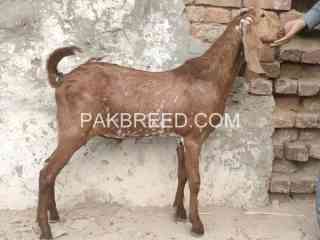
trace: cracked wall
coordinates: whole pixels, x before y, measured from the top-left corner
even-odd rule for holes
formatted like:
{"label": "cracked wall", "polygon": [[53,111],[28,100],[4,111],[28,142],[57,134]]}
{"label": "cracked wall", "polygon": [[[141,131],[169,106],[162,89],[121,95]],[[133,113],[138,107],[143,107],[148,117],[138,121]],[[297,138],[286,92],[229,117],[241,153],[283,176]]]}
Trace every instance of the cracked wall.
{"label": "cracked wall", "polygon": [[[53,90],[48,86],[45,69],[45,62],[48,54],[58,47],[74,44],[84,48],[84,53],[76,57],[63,59],[59,67],[64,73],[93,56],[104,56],[106,61],[145,70],[156,71],[171,69],[193,56],[201,54],[208,46],[193,38],[190,33],[188,21],[184,15],[184,4],[182,0],[114,0],[110,1],[98,0],[93,2],[88,0],[32,0],[21,1],[2,0],[0,7],[7,13],[0,16],[0,86],[0,208],[22,209],[35,206],[37,201],[37,189],[38,173],[47,158],[55,148],[56,142],[55,103]],[[172,138],[129,140],[119,144],[111,140],[97,138],[77,152],[57,180],[57,197],[59,206],[71,205],[88,200],[144,206],[149,205],[161,206],[171,204],[174,197],[176,186],[176,160],[175,147],[176,139]],[[228,112],[240,112],[242,128],[238,129],[220,129],[210,136],[203,149],[201,160],[202,184],[200,196],[202,204],[215,204],[242,207],[264,205],[268,200],[268,185],[271,172],[273,157],[271,139],[272,132],[271,117],[274,103],[272,97],[257,97],[248,95],[245,83],[239,80],[235,86],[233,96],[228,105]]]}

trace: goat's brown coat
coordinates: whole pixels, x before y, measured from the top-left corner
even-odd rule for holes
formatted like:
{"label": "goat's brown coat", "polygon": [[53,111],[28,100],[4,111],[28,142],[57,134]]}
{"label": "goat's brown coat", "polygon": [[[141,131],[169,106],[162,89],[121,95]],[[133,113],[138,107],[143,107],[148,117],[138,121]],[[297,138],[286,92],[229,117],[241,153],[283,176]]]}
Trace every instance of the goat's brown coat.
{"label": "goat's brown coat", "polygon": [[[41,229],[41,237],[47,239],[53,238],[48,222],[48,210],[51,220],[59,220],[54,194],[54,186],[56,177],[74,153],[91,138],[95,136],[102,136],[121,139],[128,137],[140,137],[154,135],[167,135],[174,134],[183,138],[183,145],[179,144],[177,150],[179,163],[178,172],[178,187],[174,204],[177,208],[176,217],[186,219],[186,213],[183,202],[184,196],[184,187],[188,179],[190,190],[190,220],[192,224],[192,231],[197,234],[204,234],[204,228],[198,213],[198,194],[200,186],[199,159],[202,143],[215,128],[209,127],[201,129],[194,125],[194,115],[201,112],[209,115],[213,113],[224,114],[225,104],[234,80],[239,73],[244,57],[240,31],[239,32],[240,16],[230,23],[225,32],[202,57],[189,60],[181,66],[171,71],[154,73],[136,70],[112,64],[90,61],[82,65],[63,77],[63,83],[57,83],[58,72],[56,68],[59,61],[65,56],[70,55],[80,49],[73,47],[58,49],[48,59],[48,74],[50,85],[56,89],[56,93],[58,128],[58,147],[48,160],[48,164],[41,170],[39,181],[39,201],[37,218]],[[184,128],[152,129],[140,127],[123,129],[96,127],[92,121],[81,127],[80,119],[80,113],[90,113],[94,118],[98,113],[114,113],[185,113],[188,117],[189,124]],[[258,49],[248,49],[254,45],[244,44],[247,55],[255,58],[252,63],[247,59],[252,70],[259,68],[257,61]],[[250,28],[258,26],[263,21],[259,10],[252,10],[245,15],[251,15],[255,22]],[[271,24],[274,29],[270,28],[267,35],[259,34],[261,40],[267,37],[271,40],[277,38],[278,29]],[[251,34],[249,30],[246,36],[253,43],[259,41],[258,36]],[[270,15],[266,20],[275,22]]]}

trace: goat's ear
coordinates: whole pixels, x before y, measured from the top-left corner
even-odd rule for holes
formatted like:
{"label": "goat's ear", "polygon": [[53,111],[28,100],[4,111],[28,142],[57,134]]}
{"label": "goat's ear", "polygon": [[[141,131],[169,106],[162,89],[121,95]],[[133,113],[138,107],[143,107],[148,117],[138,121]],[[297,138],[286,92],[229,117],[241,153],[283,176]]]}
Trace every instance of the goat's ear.
{"label": "goat's ear", "polygon": [[260,39],[257,33],[257,31],[255,23],[250,22],[248,25],[246,21],[242,26],[242,39],[244,48],[245,58],[249,70],[255,73],[260,74],[265,74],[265,72],[260,63],[259,58],[261,50],[263,46],[263,44]]}

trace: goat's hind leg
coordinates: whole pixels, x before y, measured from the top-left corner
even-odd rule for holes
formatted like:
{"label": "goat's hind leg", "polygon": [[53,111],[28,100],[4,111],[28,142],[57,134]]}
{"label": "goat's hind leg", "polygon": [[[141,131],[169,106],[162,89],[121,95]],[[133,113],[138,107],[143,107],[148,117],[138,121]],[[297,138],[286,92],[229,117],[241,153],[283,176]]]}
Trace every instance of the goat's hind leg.
{"label": "goat's hind leg", "polygon": [[80,138],[73,138],[71,139],[67,139],[60,141],[56,150],[53,154],[50,160],[44,168],[40,171],[39,182],[39,191],[38,214],[37,218],[39,226],[41,231],[40,239],[52,239],[52,235],[50,227],[48,221],[48,210],[50,210],[50,215],[53,208],[52,204],[52,189],[54,189],[54,185],[56,178],[59,173],[67,163],[75,151],[79,149],[85,142],[85,141]]}
{"label": "goat's hind leg", "polygon": [[184,151],[184,147],[182,143],[179,143],[177,147],[178,165],[178,183],[177,190],[174,203],[174,207],[176,207],[176,212],[175,214],[176,220],[186,220],[187,216],[186,211],[184,205],[184,191],[185,185],[187,181],[187,177],[185,167]]}
{"label": "goat's hind leg", "polygon": [[60,220],[60,219],[58,211],[56,206],[55,195],[55,180],[51,186],[50,185],[49,192],[49,201],[48,205],[49,211],[49,217],[50,221],[55,222],[61,221]]}
{"label": "goat's hind leg", "polygon": [[[61,221],[60,220],[60,219],[58,211],[56,206],[55,195],[55,180],[51,186],[49,186],[49,200],[48,204],[49,212],[49,217],[50,221],[55,222]],[[46,163],[48,163],[51,159],[55,152],[46,160]]]}
{"label": "goat's hind leg", "polygon": [[[48,205],[50,216],[50,220],[56,222],[60,220],[59,214],[56,206],[55,195],[55,180],[54,183],[50,186],[49,187],[49,196]],[[54,151],[51,156],[45,161],[46,164],[51,160],[55,153]],[[37,222],[39,222],[39,216],[40,214],[38,210],[37,215]]]}

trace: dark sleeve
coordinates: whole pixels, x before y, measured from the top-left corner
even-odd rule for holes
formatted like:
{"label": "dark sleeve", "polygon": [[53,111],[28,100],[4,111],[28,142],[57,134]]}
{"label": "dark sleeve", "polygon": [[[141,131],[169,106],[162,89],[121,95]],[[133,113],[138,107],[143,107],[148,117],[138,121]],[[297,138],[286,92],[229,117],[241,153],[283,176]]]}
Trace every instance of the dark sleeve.
{"label": "dark sleeve", "polygon": [[320,24],[320,1],[318,1],[313,7],[313,8],[306,13],[304,17],[305,22],[307,26],[309,29],[313,29],[315,27],[319,24]]}

